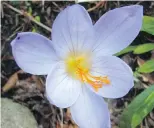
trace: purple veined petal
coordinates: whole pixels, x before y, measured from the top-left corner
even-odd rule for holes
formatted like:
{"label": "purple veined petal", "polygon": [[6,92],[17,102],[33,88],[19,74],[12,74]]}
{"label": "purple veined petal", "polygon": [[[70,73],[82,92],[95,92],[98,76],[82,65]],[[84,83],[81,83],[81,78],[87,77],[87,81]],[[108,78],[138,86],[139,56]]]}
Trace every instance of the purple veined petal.
{"label": "purple veined petal", "polygon": [[122,60],[117,57],[113,56],[103,56],[99,59],[97,58],[93,64],[91,73],[95,76],[100,76],[104,77],[107,76],[110,81],[110,84],[106,85],[104,84],[101,89],[100,87],[97,92],[89,85],[86,86],[88,87],[92,90],[97,94],[103,97],[108,98],[118,98],[122,97],[128,93],[129,91],[134,85],[133,73],[130,67]]}
{"label": "purple veined petal", "polygon": [[14,55],[15,60],[20,68],[26,72],[37,75],[43,75],[48,74],[49,70],[51,69],[53,65],[58,59],[54,51],[51,40],[47,39],[47,38],[39,34],[30,32],[21,32],[23,33],[18,33],[17,37],[11,42],[13,57]]}
{"label": "purple veined petal", "polygon": [[97,33],[96,39],[95,43],[96,43],[93,49],[93,52],[96,52],[96,54],[101,55],[112,55],[120,51],[125,48],[135,39],[139,32],[141,28],[142,24],[143,11],[143,7],[139,5],[134,5],[130,6],[127,6],[119,8],[114,9],[106,13],[98,20],[94,26]]}
{"label": "purple veined petal", "polygon": [[70,6],[63,10],[56,18],[53,24],[52,31],[52,41],[53,39],[55,49],[60,56],[64,58],[68,54],[71,52],[73,54],[77,54],[76,51],[83,51],[80,49],[84,49],[86,50],[92,43],[94,39],[94,30],[91,19],[87,11],[81,6],[77,4],[76,5]]}
{"label": "purple veined petal", "polygon": [[76,102],[70,107],[71,113],[73,119],[80,128],[110,128],[111,126],[110,120],[110,116],[109,112],[108,107],[103,98],[97,95],[91,91],[84,85],[83,84],[82,92]]}
{"label": "purple veined petal", "polygon": [[70,107],[76,101],[80,94],[81,90],[81,85],[80,81],[78,81],[68,76],[68,75],[65,70],[65,66],[63,62],[55,64],[55,65],[50,72],[47,77],[46,84],[46,93],[47,97],[51,104],[53,104],[57,106],[57,107],[64,108]]}

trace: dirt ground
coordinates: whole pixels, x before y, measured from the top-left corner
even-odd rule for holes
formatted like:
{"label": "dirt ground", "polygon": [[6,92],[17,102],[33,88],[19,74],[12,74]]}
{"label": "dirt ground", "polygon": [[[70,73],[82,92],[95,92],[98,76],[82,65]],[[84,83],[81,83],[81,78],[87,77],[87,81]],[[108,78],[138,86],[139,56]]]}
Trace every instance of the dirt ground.
{"label": "dirt ground", "polygon": [[[29,31],[37,32],[49,38],[51,33],[50,30],[54,20],[58,13],[66,7],[75,3],[74,1],[68,2],[57,2],[49,1],[41,2],[33,0],[34,1],[22,1],[24,2],[16,1],[9,2],[7,1],[2,1],[2,5],[1,7],[2,11],[1,16],[1,81],[2,91],[1,96],[9,98],[28,107],[34,115],[37,121],[40,128],[59,128],[63,126],[65,128],[78,128],[72,120],[70,114],[69,109],[60,109],[53,105],[49,104],[48,100],[46,99],[44,90],[45,86],[45,80],[46,76],[36,76],[23,72],[17,65],[13,57],[10,44],[11,40],[15,37],[18,32],[25,32]],[[111,114],[112,128],[117,128],[119,124],[121,113],[134,98],[151,84],[154,84],[154,72],[149,74],[143,74],[135,84],[140,86],[134,87],[125,97],[110,101],[110,110]],[[80,3],[88,10],[94,24],[106,11],[112,9],[123,6],[136,4],[143,5],[144,9],[144,15],[154,16],[154,2],[133,1],[127,2],[108,1],[106,2],[102,2]],[[139,55],[135,55],[132,53],[128,53],[120,56],[125,62],[129,64],[133,71],[134,71],[139,64],[149,59],[153,56],[154,58],[154,52],[147,52],[149,53]],[[132,44],[135,45],[142,44],[149,41],[154,43],[154,39],[151,35],[144,32],[141,32]],[[154,109],[143,121],[137,128],[154,128]],[[9,80],[11,84],[4,89],[4,87]]]}

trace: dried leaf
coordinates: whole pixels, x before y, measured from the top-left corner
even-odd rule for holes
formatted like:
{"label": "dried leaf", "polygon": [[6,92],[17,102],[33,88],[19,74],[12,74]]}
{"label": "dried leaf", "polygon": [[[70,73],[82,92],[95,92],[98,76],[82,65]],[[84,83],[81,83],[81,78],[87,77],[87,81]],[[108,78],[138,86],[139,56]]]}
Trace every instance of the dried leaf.
{"label": "dried leaf", "polygon": [[24,73],[22,72],[24,71],[20,70],[18,71],[12,75],[2,89],[3,92],[6,92],[11,89],[15,87],[16,85],[17,80],[18,82],[18,74],[20,73]]}

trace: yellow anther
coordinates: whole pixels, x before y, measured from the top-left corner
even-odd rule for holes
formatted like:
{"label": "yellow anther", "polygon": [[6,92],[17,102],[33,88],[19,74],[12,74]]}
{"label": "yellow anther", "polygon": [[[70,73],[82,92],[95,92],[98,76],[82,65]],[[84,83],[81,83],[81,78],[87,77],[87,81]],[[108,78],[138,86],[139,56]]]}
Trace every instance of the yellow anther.
{"label": "yellow anther", "polygon": [[77,78],[78,79],[82,82],[88,83],[88,84],[92,86],[95,91],[98,91],[100,87],[101,89],[103,85],[107,85],[110,84],[110,81],[106,75],[105,77],[99,76],[94,76],[89,73],[90,71],[90,67],[91,69],[90,61],[86,58],[88,58],[88,56],[82,55],[80,56],[69,56],[66,60],[66,67],[68,74],[72,76],[73,78]]}

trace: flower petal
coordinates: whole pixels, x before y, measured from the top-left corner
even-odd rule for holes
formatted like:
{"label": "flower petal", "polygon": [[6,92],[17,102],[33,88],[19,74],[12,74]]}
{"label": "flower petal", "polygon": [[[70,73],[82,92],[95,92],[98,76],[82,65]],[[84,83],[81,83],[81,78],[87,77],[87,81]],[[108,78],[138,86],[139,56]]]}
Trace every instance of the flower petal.
{"label": "flower petal", "polygon": [[85,128],[109,128],[111,127],[110,120],[109,112],[107,104],[105,102],[102,97],[98,96],[87,88],[88,87],[84,86],[82,92],[76,102],[70,107],[71,113],[73,120],[80,126],[78,127]]}
{"label": "flower petal", "polygon": [[68,75],[65,71],[65,65],[63,63],[60,63],[56,64],[49,74],[48,74],[46,82],[46,91],[47,97],[50,102],[58,107],[62,108],[66,108],[72,105],[77,99],[81,91],[81,83],[79,81],[75,80],[68,76]]}
{"label": "flower petal", "polygon": [[[104,86],[97,91],[99,92],[96,92],[99,95],[108,98],[118,98],[123,96],[127,94],[132,87],[134,86],[133,77],[133,73],[129,66],[123,61],[120,59],[114,56],[104,56],[99,59],[95,60],[95,62],[92,67],[92,74],[95,76],[107,76],[110,81],[110,84],[108,85],[102,85]],[[90,85],[86,85],[89,87],[95,92],[92,87]]]}
{"label": "flower petal", "polygon": [[139,5],[135,5],[131,6],[127,6],[119,8],[117,8],[106,13],[98,20],[94,26],[96,31],[97,31],[96,41],[95,41],[96,43],[93,49],[93,51],[94,51],[102,55],[112,55],[120,51],[128,46],[135,38],[138,34],[141,28],[142,24],[143,11],[143,7]]}
{"label": "flower petal", "polygon": [[57,50],[57,53],[63,58],[68,54],[71,52],[71,53],[76,54],[77,51],[82,51],[81,49],[88,48],[90,43],[91,45],[93,40],[90,38],[94,38],[94,30],[91,19],[89,15],[85,9],[81,6],[77,4],[76,5],[70,6],[65,9],[58,15],[53,24],[52,31],[52,40],[54,43],[55,50]]}
{"label": "flower petal", "polygon": [[52,46],[52,42],[50,40],[43,36],[39,34],[30,32],[21,32],[23,33],[18,33],[17,37],[11,42],[13,55],[16,61],[20,68],[24,70],[24,71],[32,74],[41,75],[48,74],[49,71],[53,64],[57,59],[56,55]]}

